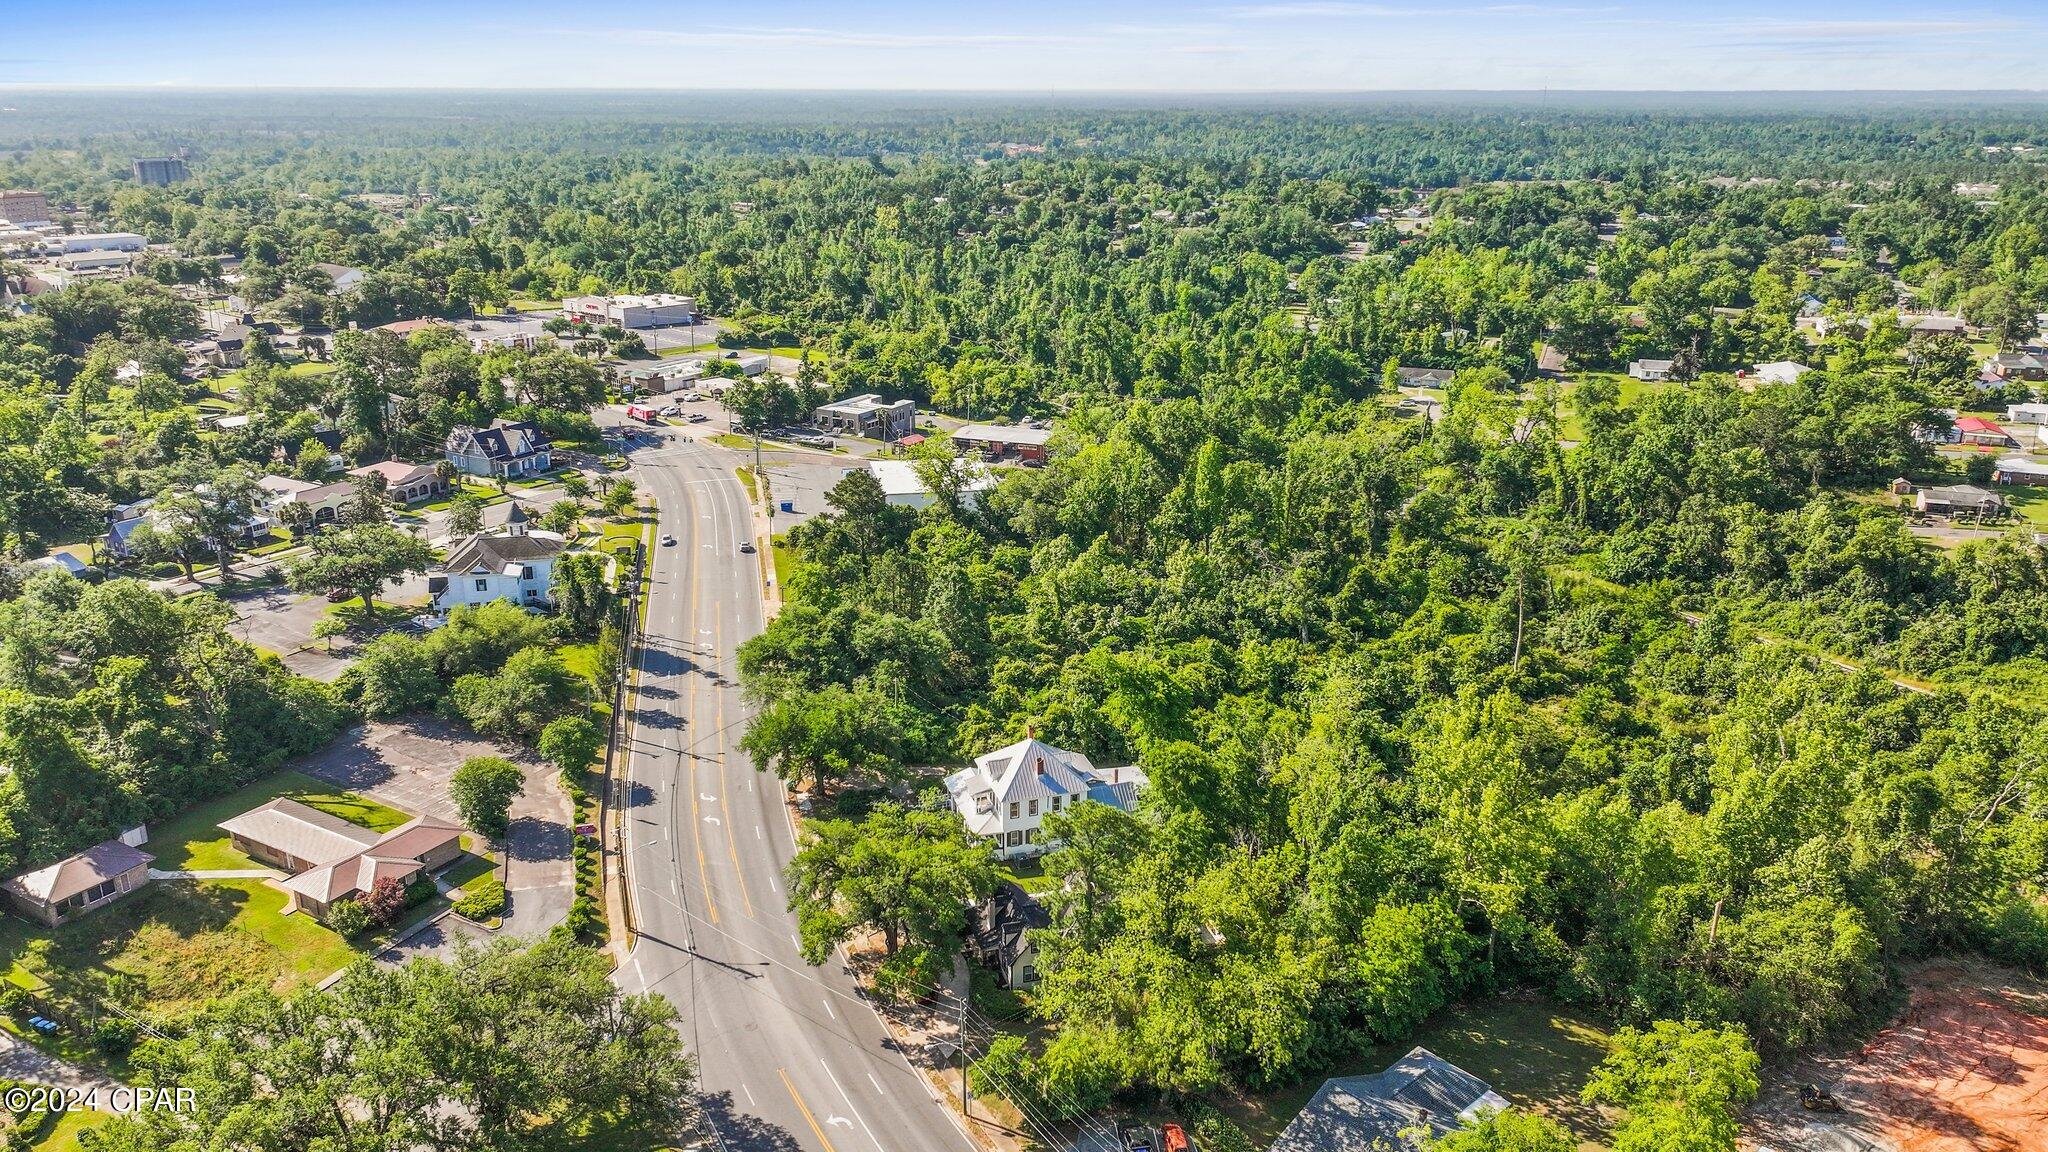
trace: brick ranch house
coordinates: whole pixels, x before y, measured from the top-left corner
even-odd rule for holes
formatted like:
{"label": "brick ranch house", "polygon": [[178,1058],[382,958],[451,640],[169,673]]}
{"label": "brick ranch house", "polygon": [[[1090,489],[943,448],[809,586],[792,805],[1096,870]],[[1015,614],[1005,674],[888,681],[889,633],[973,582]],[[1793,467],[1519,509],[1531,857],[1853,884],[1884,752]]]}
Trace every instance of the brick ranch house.
{"label": "brick ranch house", "polygon": [[293,800],[280,798],[220,823],[234,847],[258,861],[293,874],[281,885],[289,896],[285,912],[302,911],[324,922],[335,903],[368,895],[378,882],[389,877],[407,885],[423,874],[445,867],[461,855],[461,827],[423,815],[382,834]]}

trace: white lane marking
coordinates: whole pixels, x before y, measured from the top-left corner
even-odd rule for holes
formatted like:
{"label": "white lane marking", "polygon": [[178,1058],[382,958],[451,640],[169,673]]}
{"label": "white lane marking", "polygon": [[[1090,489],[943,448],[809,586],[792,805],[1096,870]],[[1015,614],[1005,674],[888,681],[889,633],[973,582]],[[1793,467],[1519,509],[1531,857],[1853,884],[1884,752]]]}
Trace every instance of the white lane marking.
{"label": "white lane marking", "polygon": [[833,1019],[837,1019],[836,1013],[831,1004],[829,998],[821,996],[821,1002],[823,1002],[829,1016]]}
{"label": "white lane marking", "polygon": [[834,1086],[840,1093],[853,1115],[859,1122],[860,1128],[868,1134],[878,1150],[886,1152],[868,1125],[844,1088],[833,1073],[828,1064],[821,1058],[820,1062]]}
{"label": "white lane marking", "polygon": [[779,895],[779,884],[776,878],[775,873],[771,871],[770,878],[771,889]]}
{"label": "white lane marking", "polygon": [[742,1081],[741,1086],[748,1097],[750,1105],[758,1106],[756,1099],[752,1093],[750,1088]]}
{"label": "white lane marking", "polygon": [[801,944],[799,938],[794,934],[791,935],[792,944],[797,950],[801,951]]}
{"label": "white lane marking", "polygon": [[757,824],[756,829],[757,841],[763,839],[763,831],[761,826]]}
{"label": "white lane marking", "polygon": [[878,1093],[882,1095],[887,1095],[886,1091],[872,1072],[866,1072],[868,1077]]}

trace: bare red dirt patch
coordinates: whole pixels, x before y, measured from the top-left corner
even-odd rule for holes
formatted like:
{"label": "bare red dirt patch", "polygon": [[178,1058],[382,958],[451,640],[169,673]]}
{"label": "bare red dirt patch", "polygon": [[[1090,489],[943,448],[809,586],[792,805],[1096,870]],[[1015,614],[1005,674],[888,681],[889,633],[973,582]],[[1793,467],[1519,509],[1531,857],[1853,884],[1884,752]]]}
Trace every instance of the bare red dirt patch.
{"label": "bare red dirt patch", "polygon": [[1887,1147],[1902,1152],[2043,1152],[2048,1149],[2048,992],[1985,965],[1942,963],[1920,969],[1909,977],[1909,1003],[1902,1017],[1860,1049],[1838,1058],[1804,1062],[1794,1075],[1828,1085],[1844,1107],[1840,1114],[1803,1114],[1786,1099],[1794,1085],[1782,1085],[1760,1104],[1752,1128],[1759,1142],[1793,1148]]}

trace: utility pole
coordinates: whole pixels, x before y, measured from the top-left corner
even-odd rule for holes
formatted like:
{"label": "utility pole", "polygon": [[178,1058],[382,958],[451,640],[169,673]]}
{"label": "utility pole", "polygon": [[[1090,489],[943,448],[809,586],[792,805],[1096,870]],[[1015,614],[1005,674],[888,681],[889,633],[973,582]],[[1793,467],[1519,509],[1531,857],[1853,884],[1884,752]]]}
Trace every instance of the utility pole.
{"label": "utility pole", "polygon": [[963,1119],[971,1119],[968,1071],[970,1061],[966,1041],[965,1018],[968,1002],[966,998],[961,997],[956,1035],[960,1056],[961,1077],[960,1081],[961,1101],[961,1108]]}

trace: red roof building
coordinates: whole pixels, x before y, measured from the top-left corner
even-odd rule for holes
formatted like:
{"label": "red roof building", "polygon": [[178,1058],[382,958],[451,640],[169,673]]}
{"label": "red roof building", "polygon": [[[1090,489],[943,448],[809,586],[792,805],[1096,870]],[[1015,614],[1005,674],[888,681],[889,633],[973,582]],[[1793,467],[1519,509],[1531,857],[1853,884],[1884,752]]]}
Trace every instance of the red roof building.
{"label": "red roof building", "polygon": [[2017,446],[2019,442],[1995,422],[1981,417],[1960,417],[1954,423],[1960,441],[1969,444],[2005,446]]}

